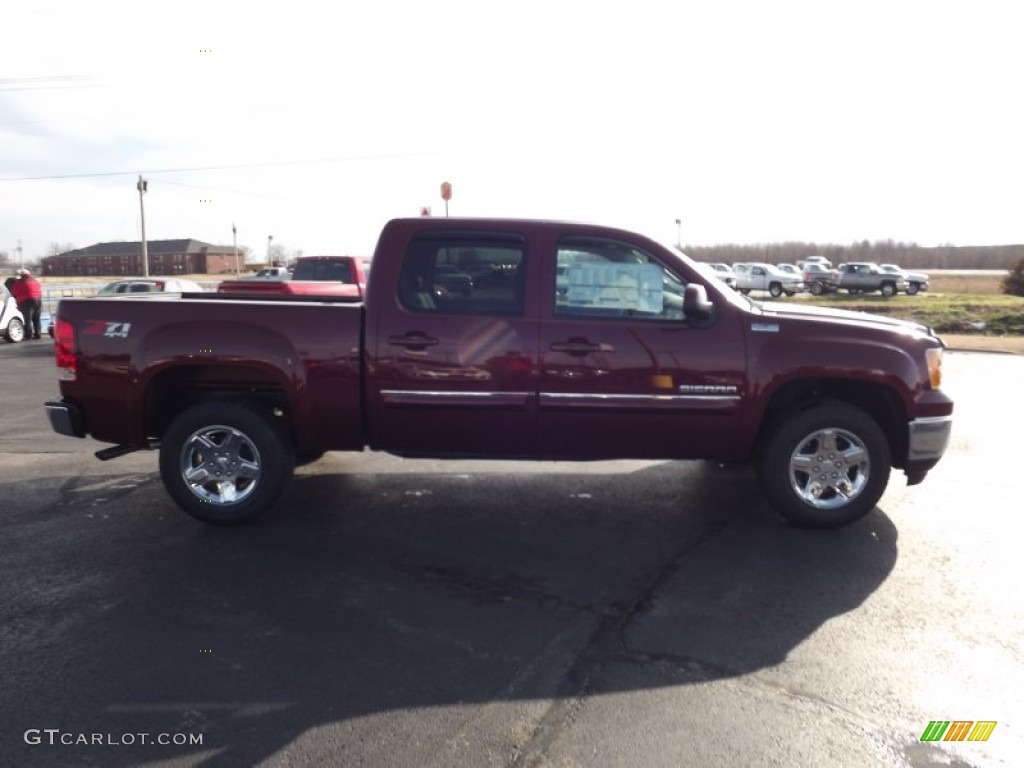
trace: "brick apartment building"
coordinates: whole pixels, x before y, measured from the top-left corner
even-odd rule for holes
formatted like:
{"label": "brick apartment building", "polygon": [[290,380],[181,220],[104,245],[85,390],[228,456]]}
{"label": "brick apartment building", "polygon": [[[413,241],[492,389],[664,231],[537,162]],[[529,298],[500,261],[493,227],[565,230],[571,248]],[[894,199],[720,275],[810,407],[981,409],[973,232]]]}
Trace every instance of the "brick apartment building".
{"label": "brick apartment building", "polygon": [[[141,241],[101,243],[43,258],[41,272],[42,276],[114,276],[143,274]],[[236,256],[232,246],[219,246],[191,239],[147,241],[150,275],[219,274],[234,272],[236,268]],[[244,268],[244,254],[237,257]]]}

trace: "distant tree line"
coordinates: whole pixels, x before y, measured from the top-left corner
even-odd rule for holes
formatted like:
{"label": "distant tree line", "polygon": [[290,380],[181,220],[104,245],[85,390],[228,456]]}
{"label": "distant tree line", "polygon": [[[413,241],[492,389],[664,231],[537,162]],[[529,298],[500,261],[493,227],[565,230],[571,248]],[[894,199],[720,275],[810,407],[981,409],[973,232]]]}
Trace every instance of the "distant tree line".
{"label": "distant tree line", "polygon": [[871,261],[882,263],[895,263],[909,269],[1008,269],[1024,257],[1024,245],[986,246],[951,246],[923,247],[913,243],[902,243],[891,240],[871,242],[866,240],[847,245],[794,242],[749,245],[731,244],[708,246],[683,246],[683,252],[698,261],[731,263],[742,262],[793,263],[808,256],[819,255],[826,257],[835,265],[842,262]]}

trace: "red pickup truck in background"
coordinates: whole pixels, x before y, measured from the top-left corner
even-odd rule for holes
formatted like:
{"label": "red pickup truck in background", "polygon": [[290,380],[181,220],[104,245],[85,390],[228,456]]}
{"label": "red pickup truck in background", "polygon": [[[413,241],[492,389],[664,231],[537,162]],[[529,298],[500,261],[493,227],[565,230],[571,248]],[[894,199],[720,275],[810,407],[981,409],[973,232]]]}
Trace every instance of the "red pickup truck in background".
{"label": "red pickup truck in background", "polygon": [[253,295],[323,295],[362,298],[366,286],[368,259],[349,256],[311,256],[298,259],[291,278],[272,279],[245,279],[222,281],[217,288],[218,293]]}
{"label": "red pickup truck in background", "polygon": [[195,293],[158,301],[67,299],[60,304],[55,348],[62,398],[45,405],[56,432],[116,444],[96,455],[105,459],[139,448],[159,448],[159,470],[168,493],[189,514],[211,523],[240,523],[256,520],[275,505],[297,464],[314,460],[328,450],[381,450],[404,456],[546,459],[705,459],[756,462],[764,495],[777,511],[796,524],[830,528],[854,521],[875,507],[894,467],[905,472],[910,485],[921,481],[943,454],[950,434],[953,403],[940,389],[943,343],[923,326],[841,310],[752,302],[706,275],[687,256],[642,236],[609,227],[544,221],[420,218],[393,220],[381,231],[365,300],[341,296],[234,297]]}

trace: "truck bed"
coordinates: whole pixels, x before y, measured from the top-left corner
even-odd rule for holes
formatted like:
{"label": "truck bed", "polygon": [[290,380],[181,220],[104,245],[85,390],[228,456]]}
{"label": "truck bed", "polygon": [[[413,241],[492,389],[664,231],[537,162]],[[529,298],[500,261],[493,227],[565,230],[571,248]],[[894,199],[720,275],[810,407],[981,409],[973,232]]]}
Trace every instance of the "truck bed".
{"label": "truck bed", "polygon": [[294,402],[286,426],[309,452],[350,449],[362,444],[361,394],[362,304],[343,297],[270,296],[250,297],[184,293],[156,299],[65,299],[59,304],[58,319],[75,327],[79,366],[74,379],[62,381],[62,391],[71,402],[88,403],[83,429],[97,440],[136,446],[149,445],[197,392],[212,391],[250,395],[255,391],[269,404]]}

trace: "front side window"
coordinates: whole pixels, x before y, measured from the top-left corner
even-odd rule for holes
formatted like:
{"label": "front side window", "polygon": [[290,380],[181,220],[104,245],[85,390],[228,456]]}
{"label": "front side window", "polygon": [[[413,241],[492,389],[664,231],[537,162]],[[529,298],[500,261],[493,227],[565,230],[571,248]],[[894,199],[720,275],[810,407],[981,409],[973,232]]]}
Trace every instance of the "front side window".
{"label": "front side window", "polygon": [[480,237],[424,237],[413,240],[404,258],[399,279],[398,300],[403,307],[414,312],[430,312],[455,314],[514,315],[522,314],[525,259],[525,246],[522,242]]}
{"label": "front side window", "polygon": [[598,239],[562,238],[557,251],[555,282],[555,314],[568,316],[619,317],[639,319],[674,320],[683,318],[684,281],[645,252],[628,244]]}

